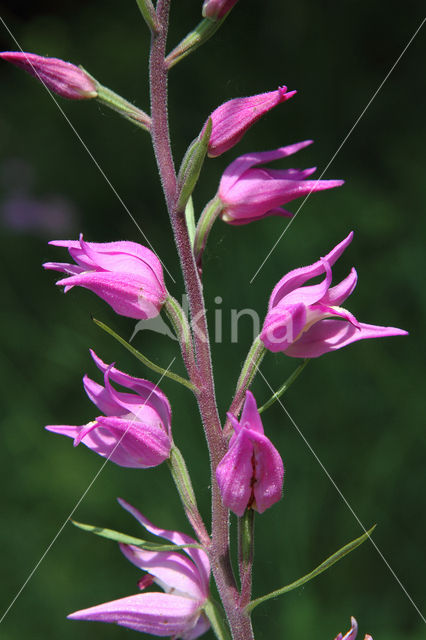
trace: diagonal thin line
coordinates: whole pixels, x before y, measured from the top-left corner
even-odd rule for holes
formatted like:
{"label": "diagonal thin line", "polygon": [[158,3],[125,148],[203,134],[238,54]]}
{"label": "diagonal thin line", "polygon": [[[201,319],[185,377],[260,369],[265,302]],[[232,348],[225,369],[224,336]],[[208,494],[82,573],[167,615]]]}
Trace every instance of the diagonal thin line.
{"label": "diagonal thin line", "polygon": [[289,228],[296,218],[302,208],[315,190],[317,184],[322,178],[341,150],[359,123],[374,100],[377,96],[392,73],[423,26],[426,21],[425,16],[403,49],[401,53],[391,67],[378,87],[375,91],[358,117],[344,138],[309,192],[303,200],[293,216],[288,223],[268,253],[259,267],[250,280],[251,285]]}
{"label": "diagonal thin line", "polygon": [[[42,555],[6,609],[0,619],[0,624],[1,624],[29,582],[64,529],[65,527],[100,475],[132,425],[137,419],[137,414],[134,418],[129,424],[129,425],[109,455],[105,460],[69,514],[62,524]],[[177,357],[174,357],[154,387],[156,389],[158,384],[160,384],[167,371],[168,371]],[[145,401],[142,406],[146,404],[154,391],[153,389]]]}
{"label": "diagonal thin line", "polygon": [[[358,516],[351,505],[338,486],[301,430],[289,413],[283,404],[280,398],[277,398],[277,401],[301,437],[308,448],[347,507],[365,534],[367,533],[367,529]],[[371,536],[370,535],[369,540],[381,558],[404,593],[424,623],[426,624],[426,619],[401,581],[387,560],[384,555]],[[275,392],[260,369],[259,367],[257,370],[272,393]]]}
{"label": "diagonal thin line", "polygon": [[[56,106],[91,159],[112,191],[139,231],[146,242],[159,259],[163,267],[171,279],[174,284],[176,282],[171,274],[160,258],[144,232],[116,189],[82,138],[71,121],[58,102],[53,94],[35,69],[30,60],[27,59],[28,64],[31,66],[33,71],[50,96]],[[0,21],[3,25],[14,42],[21,52],[25,54],[20,44],[7,25],[2,17],[0,15]]]}

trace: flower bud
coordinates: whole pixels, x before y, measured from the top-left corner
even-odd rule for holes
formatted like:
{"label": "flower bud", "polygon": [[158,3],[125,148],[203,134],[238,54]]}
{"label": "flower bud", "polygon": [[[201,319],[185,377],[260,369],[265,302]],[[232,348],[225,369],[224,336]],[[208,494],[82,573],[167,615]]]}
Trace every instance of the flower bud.
{"label": "flower bud", "polygon": [[57,246],[66,247],[76,264],[60,263],[45,263],[43,268],[65,272],[69,277],[58,281],[57,284],[65,287],[65,293],[75,286],[81,286],[92,291],[105,301],[120,315],[137,319],[149,319],[158,315],[167,297],[162,268],[160,261],[151,250],[136,243],[127,241],[106,243],[86,243],[80,235],[80,241],[53,241],[48,243]]}
{"label": "flower bud", "polygon": [[274,91],[247,97],[240,98],[236,98],[226,102],[213,111],[209,117],[212,121],[212,132],[210,138],[208,149],[208,156],[215,157],[220,155],[231,148],[240,141],[247,130],[264,114],[279,104],[286,101],[294,95],[296,91],[287,92],[287,88],[284,86]]}
{"label": "flower bud", "polygon": [[62,97],[74,100],[96,98],[97,92],[95,83],[91,77],[82,69],[72,64],[56,58],[45,57],[34,54],[21,52],[1,52],[0,57],[23,69],[43,83],[48,89]]}
{"label": "flower bud", "polygon": [[203,4],[202,12],[203,17],[208,18],[212,20],[220,20],[226,16],[235,4],[236,4],[237,0],[205,0]]}
{"label": "flower bud", "polygon": [[[82,426],[52,425],[46,426],[47,430],[73,438],[76,447],[80,442],[100,455],[123,467],[144,468],[157,466],[169,458],[172,444],[171,425],[171,409],[167,398],[157,386],[146,380],[130,376],[103,362],[91,351],[92,357],[96,365],[104,375],[105,387],[85,376],[82,381],[88,398],[105,414]],[[110,385],[112,381],[134,392],[132,393],[118,392]]]}
{"label": "flower bud", "polygon": [[234,434],[230,440],[229,449],[217,467],[216,476],[224,505],[241,518],[247,508],[251,508],[261,513],[281,499],[284,474],[284,468],[280,455],[269,439],[265,435],[255,399],[251,392],[247,391],[240,422],[230,412],[228,416],[234,429]]}

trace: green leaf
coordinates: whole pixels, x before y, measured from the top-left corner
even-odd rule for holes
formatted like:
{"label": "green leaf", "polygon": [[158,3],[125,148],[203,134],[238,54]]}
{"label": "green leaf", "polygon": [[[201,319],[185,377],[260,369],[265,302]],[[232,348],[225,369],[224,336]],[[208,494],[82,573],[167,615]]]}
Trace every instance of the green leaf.
{"label": "green leaf", "polygon": [[265,404],[258,409],[259,413],[261,413],[267,409],[286,392],[307,365],[310,359],[305,359],[295,370],[284,383],[273,395]]}
{"label": "green leaf", "polygon": [[193,391],[197,390],[195,386],[188,380],[174,373],[159,366],[154,363],[141,353],[104,323],[92,317],[93,322],[104,331],[110,335],[116,340],[141,362],[154,371],[179,383]]}
{"label": "green leaf", "polygon": [[189,238],[192,247],[194,245],[195,233],[196,230],[195,223],[194,209],[192,197],[190,197],[185,208],[185,216],[188,232]]}
{"label": "green leaf", "polygon": [[251,612],[258,605],[272,598],[282,595],[299,587],[305,584],[320,574],[328,569],[334,564],[358,547],[370,537],[376,526],[375,524],[371,529],[358,538],[352,541],[343,547],[327,559],[317,567],[313,571],[292,583],[261,597],[251,601],[245,609],[247,613]]}
{"label": "green leaf", "polygon": [[81,529],[95,534],[99,536],[113,541],[119,543],[133,545],[149,551],[174,551],[189,548],[203,548],[202,545],[196,543],[183,545],[153,543],[109,529],[102,527],[86,524],[71,520],[72,524]]}

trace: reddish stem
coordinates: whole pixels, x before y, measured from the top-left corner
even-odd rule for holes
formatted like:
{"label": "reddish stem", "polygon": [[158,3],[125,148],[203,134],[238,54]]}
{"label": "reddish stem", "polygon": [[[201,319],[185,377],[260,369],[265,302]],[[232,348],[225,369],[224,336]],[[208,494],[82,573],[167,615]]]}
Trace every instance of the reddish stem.
{"label": "reddish stem", "polygon": [[228,511],[222,504],[215,473],[218,464],[227,451],[227,444],[222,431],[216,403],[205,307],[202,292],[202,288],[187,230],[184,212],[177,209],[177,201],[178,197],[176,175],[171,150],[167,111],[167,70],[165,62],[165,56],[170,0],[158,0],[156,10],[159,28],[157,33],[152,35],[150,58],[150,87],[151,97],[152,137],[155,154],[179,256],[188,297],[192,321],[198,371],[197,380],[192,380],[200,390],[196,395],[204,427],[209,450],[212,476],[212,539],[209,551],[213,574],[228,618],[234,640],[249,640],[253,639],[250,619],[239,604],[239,595],[230,561],[229,542],[229,522]]}

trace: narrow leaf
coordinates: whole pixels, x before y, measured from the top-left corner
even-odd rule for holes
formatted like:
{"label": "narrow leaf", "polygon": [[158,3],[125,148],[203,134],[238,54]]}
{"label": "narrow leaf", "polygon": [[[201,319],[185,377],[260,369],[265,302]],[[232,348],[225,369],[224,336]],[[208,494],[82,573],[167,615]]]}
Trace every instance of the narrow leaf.
{"label": "narrow leaf", "polygon": [[213,630],[218,640],[231,640],[231,635],[226,620],[226,615],[221,605],[210,598],[207,601],[203,608],[203,609],[211,624]]}
{"label": "narrow leaf", "polygon": [[118,543],[133,545],[149,551],[172,551],[184,549],[189,547],[194,548],[203,548],[202,546],[196,543],[183,545],[165,544],[153,543],[109,529],[97,526],[82,523],[72,520],[71,522],[77,527],[81,529],[95,534]]}
{"label": "narrow leaf", "polygon": [[267,409],[286,392],[307,365],[310,359],[305,359],[295,370],[284,383],[273,395],[265,404],[258,409],[259,413],[261,413]]}
{"label": "narrow leaf", "polygon": [[343,547],[327,559],[317,567],[313,571],[292,583],[261,597],[251,601],[245,609],[247,613],[251,612],[258,605],[272,598],[282,595],[303,585],[325,571],[359,546],[370,537],[376,526],[375,524],[371,529],[358,538],[352,541]]}
{"label": "narrow leaf", "polygon": [[116,340],[141,362],[154,371],[179,383],[193,391],[197,390],[195,386],[188,380],[174,373],[159,366],[154,363],[141,353],[104,323],[92,317],[93,322],[104,331],[110,335]]}

